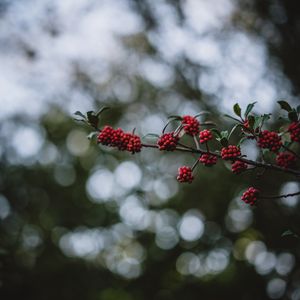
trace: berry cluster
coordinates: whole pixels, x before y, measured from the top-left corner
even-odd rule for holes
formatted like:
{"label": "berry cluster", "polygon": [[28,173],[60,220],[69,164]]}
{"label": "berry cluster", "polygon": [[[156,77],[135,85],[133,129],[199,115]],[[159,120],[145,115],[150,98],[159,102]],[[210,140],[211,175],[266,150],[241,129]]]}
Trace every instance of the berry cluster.
{"label": "berry cluster", "polygon": [[186,166],[183,166],[178,169],[178,171],[177,180],[182,183],[186,182],[190,183],[192,182],[194,178],[192,174],[192,170],[191,168]]}
{"label": "berry cluster", "polygon": [[264,130],[260,133],[258,141],[258,146],[261,148],[268,149],[271,151],[276,153],[281,148],[282,144],[281,138],[280,137],[277,132],[267,131],[269,130]]}
{"label": "berry cluster", "polygon": [[199,137],[200,139],[200,143],[202,144],[208,142],[208,141],[213,139],[213,136],[210,130],[204,129],[206,130],[200,131]]}
{"label": "berry cluster", "polygon": [[300,121],[296,122],[293,122],[289,125],[288,130],[288,131],[290,134],[291,140],[296,142],[300,142]]}
{"label": "berry cluster", "polygon": [[171,133],[166,133],[161,136],[158,140],[157,143],[159,150],[174,151],[176,148],[177,144],[179,140],[179,139],[178,135],[174,135],[174,132],[169,132]]}
{"label": "berry cluster", "polygon": [[216,164],[217,162],[217,156],[207,153],[203,154],[202,154],[200,158],[199,159],[199,160],[203,165],[208,166],[212,166]]}
{"label": "berry cluster", "polygon": [[296,160],[296,156],[291,153],[287,152],[280,152],[276,157],[276,161],[277,165],[282,167],[284,168],[288,168],[293,165],[293,164]]}
{"label": "berry cluster", "polygon": [[221,155],[222,159],[227,160],[234,159],[240,156],[241,156],[241,152],[239,147],[234,145],[230,145],[226,147],[223,147],[221,150]]}
{"label": "berry cluster", "polygon": [[246,170],[248,167],[247,163],[246,163],[238,160],[233,163],[232,164],[231,169],[232,167],[232,172],[235,174],[239,174]]}
{"label": "berry cluster", "polygon": [[125,150],[130,152],[133,154],[141,151],[142,146],[141,142],[140,137],[132,133],[128,133],[124,132],[121,128],[115,129],[117,130],[114,129],[110,126],[105,126],[100,132],[97,139],[98,143],[108,146],[113,147],[117,147],[119,150],[123,151]]}
{"label": "berry cluster", "polygon": [[196,135],[199,133],[200,129],[200,124],[198,120],[195,117],[187,115],[185,116],[183,116],[182,121],[183,128],[186,133],[192,136]]}
{"label": "berry cluster", "polygon": [[248,204],[250,204],[252,206],[256,204],[259,194],[259,190],[258,190],[253,187],[249,187],[242,195],[241,200]]}

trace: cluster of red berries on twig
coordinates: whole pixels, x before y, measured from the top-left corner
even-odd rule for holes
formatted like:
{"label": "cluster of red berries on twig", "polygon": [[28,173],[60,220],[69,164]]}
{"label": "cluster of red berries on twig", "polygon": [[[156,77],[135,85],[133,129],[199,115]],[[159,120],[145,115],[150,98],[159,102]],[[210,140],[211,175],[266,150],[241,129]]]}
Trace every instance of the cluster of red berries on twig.
{"label": "cluster of red berries on twig", "polygon": [[174,131],[169,133],[166,133],[161,136],[158,140],[157,143],[159,150],[173,151],[176,149],[179,139],[178,135],[175,135]]}
{"label": "cluster of red berries on twig", "polygon": [[200,131],[199,135],[200,143],[202,144],[208,142],[208,141],[213,139],[213,136],[210,130],[204,129],[206,130]]}
{"label": "cluster of red berries on twig", "polygon": [[214,155],[209,153],[204,153],[204,155],[203,153],[199,159],[200,162],[204,165],[210,167],[208,166],[212,166],[216,164],[217,162],[217,156]]}
{"label": "cluster of red berries on twig", "polygon": [[298,122],[293,122],[289,125],[288,130],[289,134],[290,132],[290,137],[292,141],[299,142],[300,142],[300,121],[296,121]]}
{"label": "cluster of red berries on twig", "polygon": [[249,187],[242,195],[241,199],[246,203],[251,205],[252,206],[256,204],[259,194],[259,190],[253,187]]}
{"label": "cluster of red berries on twig", "polygon": [[230,145],[226,147],[223,147],[221,150],[221,155],[222,159],[227,160],[235,159],[242,155],[239,147],[234,145]]}
{"label": "cluster of red berries on twig", "polygon": [[194,178],[192,174],[192,169],[190,167],[186,166],[183,166],[178,169],[178,171],[177,180],[182,183],[186,182],[191,184]]}
{"label": "cluster of red berries on twig", "polygon": [[[197,118],[202,114],[194,116],[186,115],[182,116],[172,116],[170,120],[166,125],[161,136],[159,136],[155,144],[142,144],[140,137],[134,133],[124,132],[121,128],[115,129],[107,125],[102,130],[98,129],[99,114],[107,108],[100,109],[99,113],[89,112],[86,117],[80,112],[74,113],[82,117],[84,122],[96,129],[97,139],[97,143],[107,146],[116,148],[122,151],[127,151],[133,154],[141,151],[142,147],[147,147],[156,148],[162,151],[181,151],[199,155],[192,167],[186,166],[182,166],[178,169],[177,180],[181,183],[191,183],[194,179],[193,173],[199,163],[208,167],[216,165],[218,158],[231,162],[231,169],[234,174],[241,174],[252,166],[251,170],[258,168],[271,169],[286,172],[300,177],[300,172],[291,168],[299,157],[296,152],[290,149],[292,142],[296,142],[300,143],[300,106],[296,109],[291,108],[289,104],[283,101],[279,101],[280,107],[288,112],[288,116],[291,122],[286,130],[279,133],[275,131],[262,130],[265,121],[270,118],[270,114],[265,114],[260,116],[250,115],[255,103],[250,103],[247,107],[242,117],[241,110],[238,104],[234,104],[234,112],[237,117],[227,116],[237,122],[230,132],[226,131],[220,131],[215,128],[199,130],[203,126],[216,125],[209,121],[200,124]],[[241,152],[240,145],[246,139],[250,139],[254,140],[258,147],[276,154],[276,164],[264,163],[264,155],[265,151],[261,154],[263,161],[256,161],[245,159]],[[253,187],[249,187],[243,194],[241,198],[244,202],[251,205],[255,205],[259,196],[259,191]],[[229,144],[230,137],[237,128],[240,128],[240,134],[241,138],[237,144]],[[176,130],[166,133],[164,131],[169,123],[175,121],[181,121]],[[185,135],[193,137],[194,146],[189,146],[182,143],[181,138]],[[211,151],[212,146],[210,141],[217,140],[222,146],[220,151],[217,150]],[[289,135],[291,142],[283,142],[289,139],[282,138],[285,134]],[[281,148],[285,148],[286,152],[280,152]],[[205,149],[201,148],[204,143]]]}
{"label": "cluster of red berries on twig", "polygon": [[200,130],[200,124],[198,120],[194,117],[189,115],[186,115],[182,117],[182,123],[184,131],[189,135],[193,136],[198,134]]}
{"label": "cluster of red berries on twig", "polygon": [[235,174],[239,174],[246,170],[247,170],[248,166],[248,164],[242,161],[234,161],[236,162],[232,163],[231,168],[232,168],[232,172]]}
{"label": "cluster of red berries on twig", "polygon": [[112,147],[117,147],[119,150],[131,152],[133,154],[141,151],[142,146],[140,137],[136,135],[133,133],[129,133],[123,132],[122,128],[114,129],[110,126],[106,126],[99,132],[97,140],[100,144]]}
{"label": "cluster of red berries on twig", "polygon": [[280,152],[276,157],[276,161],[277,165],[282,167],[284,168],[288,168],[292,166],[296,160],[296,156],[294,154],[287,152]]}
{"label": "cluster of red berries on twig", "polygon": [[260,133],[258,141],[258,146],[262,148],[268,149],[271,151],[276,153],[281,148],[282,144],[281,138],[280,137],[277,132],[267,131],[269,130],[264,130]]}

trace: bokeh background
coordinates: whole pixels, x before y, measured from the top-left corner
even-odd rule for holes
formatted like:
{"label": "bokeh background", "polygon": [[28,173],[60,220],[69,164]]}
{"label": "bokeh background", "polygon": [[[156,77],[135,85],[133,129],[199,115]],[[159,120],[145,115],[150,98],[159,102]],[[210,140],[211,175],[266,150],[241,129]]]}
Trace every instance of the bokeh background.
{"label": "bokeh background", "polygon": [[[258,101],[255,112],[279,114],[276,101],[286,99],[292,104],[298,104],[300,84],[300,10],[296,0],[96,0],[0,0],[0,287],[0,299],[69,299],[104,300],[173,299],[300,299],[300,241],[293,235],[281,236],[287,230],[300,234],[299,201],[298,197],[262,202],[257,209],[248,208],[239,199],[242,190],[251,185],[263,188],[265,193],[273,194],[298,191],[299,185],[295,178],[268,172],[258,177],[254,174],[232,175],[228,165],[220,163],[214,168],[199,168],[193,185],[179,185],[175,178],[178,166],[193,163],[194,157],[181,154],[163,153],[148,148],[135,156],[95,145],[87,139],[90,128],[73,120],[75,111],[97,110],[106,104],[112,108],[101,116],[101,125],[108,124],[121,127],[129,131],[136,127],[137,134],[160,133],[170,114],[195,114],[203,110],[211,111],[209,118],[225,129],[233,125],[222,117],[237,101],[244,109],[248,102]],[[251,141],[243,146],[244,153],[254,160],[258,154]]]}

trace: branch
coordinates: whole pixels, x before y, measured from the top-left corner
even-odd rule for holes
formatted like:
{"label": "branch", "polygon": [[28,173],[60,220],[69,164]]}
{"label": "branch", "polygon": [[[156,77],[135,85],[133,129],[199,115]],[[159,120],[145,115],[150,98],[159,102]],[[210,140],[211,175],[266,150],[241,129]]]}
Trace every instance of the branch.
{"label": "branch", "polygon": [[[284,168],[276,165],[270,164],[263,162],[259,162],[240,157],[231,160],[236,161],[241,161],[253,166],[259,167],[267,169],[274,170],[294,175],[300,177],[300,171],[292,170],[294,169]],[[180,148],[178,147],[174,150],[176,151],[192,153],[207,154],[208,152],[204,150],[200,149],[195,149],[191,147],[185,146],[187,148]],[[143,147],[148,148],[158,148],[158,145],[152,144],[142,144]],[[221,154],[214,152],[209,152],[210,155],[213,155],[218,157],[221,158]]]}
{"label": "branch", "polygon": [[272,196],[259,196],[260,199],[274,199],[285,198],[295,196],[300,195],[300,191],[297,192],[289,194],[282,195]]}

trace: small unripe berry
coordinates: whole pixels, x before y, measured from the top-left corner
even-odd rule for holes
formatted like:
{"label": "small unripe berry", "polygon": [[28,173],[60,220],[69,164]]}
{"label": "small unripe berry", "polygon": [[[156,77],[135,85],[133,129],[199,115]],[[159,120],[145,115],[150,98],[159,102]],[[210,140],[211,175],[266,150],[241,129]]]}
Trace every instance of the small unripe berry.
{"label": "small unripe berry", "polygon": [[183,116],[182,123],[184,131],[188,134],[193,136],[198,134],[200,129],[200,124],[198,120],[195,117],[187,115],[185,116]]}
{"label": "small unripe berry", "polygon": [[232,164],[231,169],[232,167],[232,172],[235,174],[239,174],[246,170],[248,167],[248,165],[244,162],[238,160],[233,163]]}
{"label": "small unripe berry", "polygon": [[277,165],[282,167],[284,168],[288,168],[293,165],[293,164],[296,160],[296,156],[291,153],[287,152],[280,152],[276,157],[276,161]]}
{"label": "small unripe berry", "polygon": [[201,144],[205,143],[214,138],[213,137],[213,136],[210,130],[204,129],[206,130],[200,131],[199,135],[200,141]]}
{"label": "small unripe berry", "polygon": [[157,142],[158,147],[159,145],[159,150],[174,151],[176,148],[177,144],[179,140],[179,137],[174,135],[174,132],[169,132],[171,133],[166,133],[161,136]]}
{"label": "small unripe berry", "polygon": [[216,164],[217,162],[217,156],[211,154],[205,153],[206,154],[202,154],[200,158],[199,157],[199,161],[204,165],[207,166],[212,166]]}
{"label": "small unripe berry", "polygon": [[182,183],[186,182],[190,183],[192,182],[194,178],[192,174],[192,170],[191,168],[186,166],[183,166],[178,169],[177,180]]}
{"label": "small unripe berry", "polygon": [[226,147],[223,147],[221,150],[221,155],[222,159],[227,160],[234,159],[242,155],[241,154],[240,148],[234,145],[230,145]]}
{"label": "small unripe berry", "polygon": [[242,195],[241,200],[248,204],[250,204],[252,206],[256,204],[259,194],[259,190],[258,190],[253,187],[249,187]]}
{"label": "small unripe berry", "polygon": [[281,139],[277,132],[273,132],[266,130],[264,130],[260,133],[258,141],[258,146],[261,148],[268,149],[271,151],[276,153],[281,148],[282,144]]}
{"label": "small unripe berry", "polygon": [[300,142],[300,121],[296,122],[293,122],[289,125],[288,130],[289,134],[290,132],[290,137],[292,141],[299,142]]}

